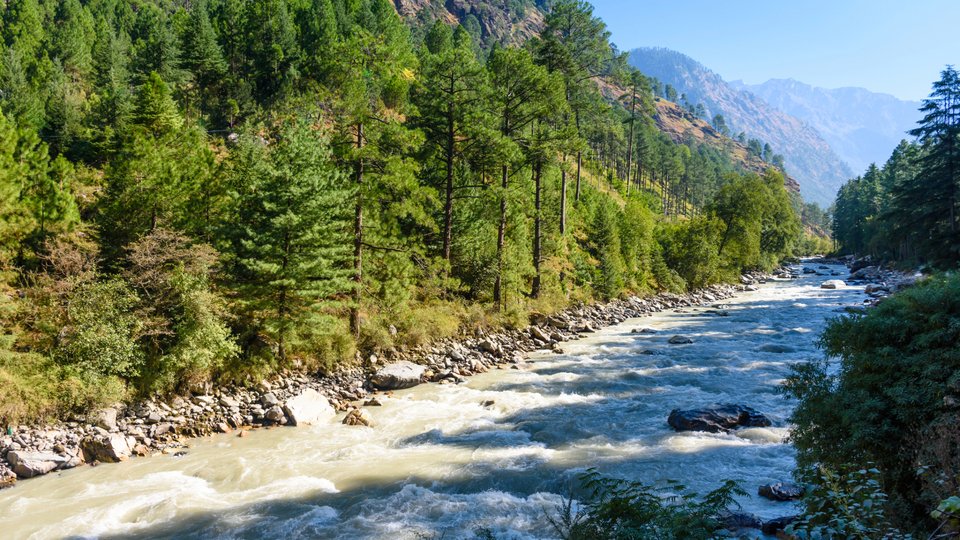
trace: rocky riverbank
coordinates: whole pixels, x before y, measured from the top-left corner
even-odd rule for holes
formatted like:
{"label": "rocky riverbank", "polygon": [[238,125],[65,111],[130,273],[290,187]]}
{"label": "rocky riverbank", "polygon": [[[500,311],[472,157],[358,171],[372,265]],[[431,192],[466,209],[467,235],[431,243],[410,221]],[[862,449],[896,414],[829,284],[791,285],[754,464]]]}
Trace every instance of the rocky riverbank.
{"label": "rocky riverbank", "polygon": [[376,355],[369,357],[367,369],[351,368],[327,377],[286,371],[251,387],[214,388],[210,385],[191,388],[189,394],[165,400],[151,400],[99,410],[85,417],[43,426],[15,426],[10,433],[0,434],[0,487],[10,487],[19,479],[29,478],[90,463],[123,461],[131,457],[184,452],[189,438],[238,430],[241,437],[250,428],[327,422],[339,412],[347,412],[342,422],[355,425],[373,425],[375,415],[367,410],[379,404],[372,393],[409,387],[421,383],[457,384],[471,375],[516,364],[532,351],[550,349],[560,352],[562,343],[604,327],[667,309],[712,305],[741,291],[755,289],[767,276],[743,276],[741,285],[718,285],[684,295],[665,293],[645,298],[633,297],[604,304],[572,307],[555,315],[533,315],[527,328],[478,333],[470,337],[444,340],[413,349],[388,353],[389,365]]}

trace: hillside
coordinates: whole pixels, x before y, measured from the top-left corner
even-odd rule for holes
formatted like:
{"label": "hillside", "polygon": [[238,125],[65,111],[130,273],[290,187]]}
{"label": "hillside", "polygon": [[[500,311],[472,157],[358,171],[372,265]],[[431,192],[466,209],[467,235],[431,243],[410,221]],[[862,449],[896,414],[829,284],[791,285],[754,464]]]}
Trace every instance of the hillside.
{"label": "hillside", "polygon": [[850,167],[843,162],[814,128],[795,117],[778,110],[753,94],[735,88],[705,66],[678,52],[660,48],[647,48],[631,51],[629,63],[647,74],[675,87],[679,94],[685,94],[689,103],[703,103],[710,118],[717,114],[723,115],[734,133],[742,131],[749,137],[758,138],[772,146],[773,152],[784,155],[786,167],[799,181],[804,198],[827,206],[832,202],[838,188],[852,173]]}
{"label": "hillside", "polygon": [[[489,0],[448,0],[443,3],[430,0],[393,0],[398,12],[416,31],[437,20],[442,20],[451,25],[462,24],[486,47],[496,43],[508,45],[522,44],[531,37],[537,36],[544,27],[545,1],[517,0],[510,2],[497,2]],[[708,146],[728,155],[736,168],[746,172],[762,173],[770,167],[769,163],[749,153],[745,144],[724,135],[711,127],[709,123],[690,114],[677,104],[663,99],[657,99],[654,119],[656,127],[677,144],[683,144],[691,140]],[[596,82],[605,98],[611,103],[621,103],[627,91],[610,78],[597,78]],[[795,193],[800,193],[800,186],[794,176],[785,177],[787,189]]]}
{"label": "hillside", "polygon": [[435,0],[393,0],[398,13],[416,26],[423,27],[439,18],[451,24],[460,23],[481,43],[488,46],[497,43],[507,45],[518,45],[539,34],[544,25],[543,1],[523,0],[446,0],[442,2]]}
{"label": "hillside", "polygon": [[[675,103],[662,99],[657,99],[655,104],[656,110],[654,118],[659,129],[677,143],[681,143],[692,139],[700,143],[722,150],[727,153],[738,166],[744,170],[761,174],[772,165],[749,153],[745,145],[720,133],[704,120],[697,118]],[[797,180],[788,174],[785,178],[785,185],[790,192],[801,193],[801,188]]]}
{"label": "hillside", "polygon": [[772,79],[762,84],[748,85],[736,80],[730,84],[736,88],[748,91],[775,107],[808,123],[818,131],[840,157],[856,171],[863,171],[872,163],[883,163],[891,151],[903,138],[909,138],[906,132],[914,127],[921,115],[918,111],[921,102],[901,100],[891,95],[872,92],[866,89],[853,87],[830,89],[816,87],[791,79]]}

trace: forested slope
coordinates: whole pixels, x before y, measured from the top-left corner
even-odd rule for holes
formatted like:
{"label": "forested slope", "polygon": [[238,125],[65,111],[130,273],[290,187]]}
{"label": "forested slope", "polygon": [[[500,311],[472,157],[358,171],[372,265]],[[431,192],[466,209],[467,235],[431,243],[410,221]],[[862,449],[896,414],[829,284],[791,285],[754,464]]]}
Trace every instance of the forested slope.
{"label": "forested slope", "polygon": [[[584,1],[553,2],[540,35],[515,44],[469,25],[453,26],[450,18],[404,20],[389,0],[211,0],[187,3],[151,1],[10,0],[2,9],[0,76],[0,265],[3,271],[0,417],[31,418],[146,394],[171,392],[210,378],[245,382],[280,368],[329,369],[381,352],[486,325],[524,325],[529,310],[550,311],[571,303],[658,289],[685,289],[736,277],[745,268],[768,268],[799,246],[800,226],[779,170],[744,164],[721,147],[668,137],[656,127],[654,98],[648,81],[610,46],[605,27]],[[622,89],[610,99],[600,92],[604,83]]]}

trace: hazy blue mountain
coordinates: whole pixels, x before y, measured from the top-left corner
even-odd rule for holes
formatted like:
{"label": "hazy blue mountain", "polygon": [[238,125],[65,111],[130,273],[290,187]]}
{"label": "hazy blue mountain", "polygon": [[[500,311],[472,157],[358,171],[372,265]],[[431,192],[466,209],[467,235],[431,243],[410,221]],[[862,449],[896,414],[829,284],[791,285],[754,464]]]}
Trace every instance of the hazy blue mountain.
{"label": "hazy blue mountain", "polygon": [[631,51],[629,61],[646,74],[671,85],[691,103],[704,105],[710,117],[721,113],[734,133],[745,132],[748,136],[769,143],[775,152],[783,155],[788,172],[798,180],[804,199],[827,206],[833,203],[838,188],[854,174],[849,165],[843,161],[819,132],[810,124],[771,105],[753,93],[739,89],[726,82],[717,74],[686,55],[665,48],[644,48]]}
{"label": "hazy blue mountain", "polygon": [[834,89],[819,88],[791,79],[772,79],[762,84],[750,85],[737,81],[731,83],[734,87],[751,92],[771,105],[808,123],[819,131],[838,155],[858,172],[865,170],[870,163],[883,163],[888,159],[893,148],[904,138],[909,138],[906,131],[913,128],[922,115],[918,112],[921,102],[901,100],[891,95],[872,92],[862,88],[850,87]]}

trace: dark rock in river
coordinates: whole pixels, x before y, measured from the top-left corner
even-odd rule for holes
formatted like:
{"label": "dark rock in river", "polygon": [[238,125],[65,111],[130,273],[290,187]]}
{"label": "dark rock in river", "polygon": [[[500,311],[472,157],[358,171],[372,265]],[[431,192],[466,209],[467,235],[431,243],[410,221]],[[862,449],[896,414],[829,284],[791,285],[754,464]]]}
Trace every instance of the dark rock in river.
{"label": "dark rock in river", "polygon": [[783,531],[787,526],[797,519],[797,516],[783,516],[764,521],[760,530],[766,535],[775,536],[779,531]]}
{"label": "dark rock in river", "polygon": [[725,511],[716,517],[727,530],[752,529],[760,529],[762,525],[761,519],[755,515],[750,513]]}
{"label": "dark rock in river", "polygon": [[685,336],[675,335],[669,339],[667,343],[674,344],[692,344],[693,340]]}
{"label": "dark rock in river", "polygon": [[382,390],[392,390],[409,388],[420,384],[422,376],[426,368],[408,361],[401,361],[387,366],[379,370],[370,380],[376,387]]}
{"label": "dark rock in river", "polygon": [[752,408],[733,404],[721,404],[700,409],[684,410],[674,409],[668,417],[668,424],[677,431],[703,431],[715,433],[728,431],[740,427],[766,427],[771,425],[771,421],[765,416]]}
{"label": "dark rock in river", "polygon": [[792,483],[779,482],[771,484],[763,485],[758,490],[758,495],[774,501],[788,501],[800,499],[803,495],[804,491],[803,487],[797,485]]}

